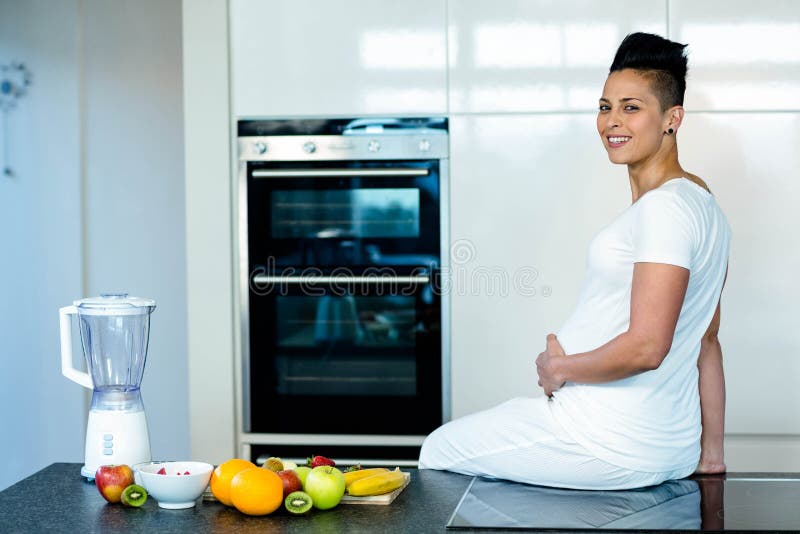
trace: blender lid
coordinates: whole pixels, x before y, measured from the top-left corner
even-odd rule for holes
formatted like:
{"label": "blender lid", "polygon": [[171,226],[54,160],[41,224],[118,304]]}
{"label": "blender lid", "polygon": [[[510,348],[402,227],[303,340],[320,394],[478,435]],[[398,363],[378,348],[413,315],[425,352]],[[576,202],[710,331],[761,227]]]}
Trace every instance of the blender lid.
{"label": "blender lid", "polygon": [[86,298],[74,301],[73,304],[78,308],[78,312],[85,314],[108,315],[129,315],[150,314],[155,308],[156,304],[155,300],[129,296],[127,293],[103,293],[98,297],[94,297]]}

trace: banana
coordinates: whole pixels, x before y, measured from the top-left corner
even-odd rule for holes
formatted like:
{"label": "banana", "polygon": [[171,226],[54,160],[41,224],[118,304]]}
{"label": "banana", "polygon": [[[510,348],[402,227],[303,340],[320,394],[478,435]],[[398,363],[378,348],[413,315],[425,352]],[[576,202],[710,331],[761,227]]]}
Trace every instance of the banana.
{"label": "banana", "polygon": [[403,486],[404,480],[403,472],[397,468],[394,470],[372,475],[352,482],[347,488],[349,494],[355,496],[364,496],[379,495],[387,493]]}
{"label": "banana", "polygon": [[351,483],[357,480],[372,476],[378,474],[389,472],[388,468],[370,468],[366,469],[360,469],[343,473],[344,475],[346,487],[350,487]]}

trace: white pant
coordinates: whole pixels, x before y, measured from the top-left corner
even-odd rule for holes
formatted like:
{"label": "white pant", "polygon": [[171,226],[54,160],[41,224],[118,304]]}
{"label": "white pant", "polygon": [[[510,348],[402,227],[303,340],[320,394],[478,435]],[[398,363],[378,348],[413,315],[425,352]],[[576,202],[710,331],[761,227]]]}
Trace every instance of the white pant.
{"label": "white pant", "polygon": [[552,487],[603,490],[636,488],[659,484],[666,480],[685,478],[693,472],[694,467],[665,472],[640,472],[612,465],[595,457],[582,446],[569,437],[552,415],[546,397],[516,398],[495,407],[457,419],[442,426],[429,435],[423,443],[419,460],[419,468],[446,470],[469,475],[484,476]]}

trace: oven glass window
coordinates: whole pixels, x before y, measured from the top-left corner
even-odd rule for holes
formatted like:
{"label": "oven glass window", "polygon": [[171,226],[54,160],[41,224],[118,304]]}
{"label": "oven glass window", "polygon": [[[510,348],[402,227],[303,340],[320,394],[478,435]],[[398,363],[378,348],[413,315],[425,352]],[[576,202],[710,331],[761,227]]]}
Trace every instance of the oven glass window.
{"label": "oven glass window", "polygon": [[418,238],[420,230],[420,192],[418,188],[371,188],[338,190],[333,189],[305,190],[275,190],[271,192],[272,238]]}
{"label": "oven glass window", "polygon": [[276,301],[276,347],[275,359],[278,393],[282,395],[325,395],[412,396],[417,394],[415,346],[417,323],[414,297],[406,296],[303,295],[299,296],[277,296]]}

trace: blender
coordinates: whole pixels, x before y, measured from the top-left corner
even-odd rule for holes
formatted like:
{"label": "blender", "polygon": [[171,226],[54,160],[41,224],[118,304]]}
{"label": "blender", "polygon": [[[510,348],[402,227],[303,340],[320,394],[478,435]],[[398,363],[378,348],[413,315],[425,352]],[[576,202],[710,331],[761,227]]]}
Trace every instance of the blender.
{"label": "blender", "polygon": [[[103,464],[134,464],[151,461],[149,437],[140,388],[148,349],[150,316],[156,305],[154,300],[130,297],[125,293],[108,293],[101,296],[74,301],[73,305],[60,308],[60,325],[62,374],[74,382],[93,390],[87,424],[85,447],[85,464],[80,471],[83,476],[93,480],[96,470]],[[73,367],[71,316],[77,315],[81,342],[87,365],[88,374]]]}

